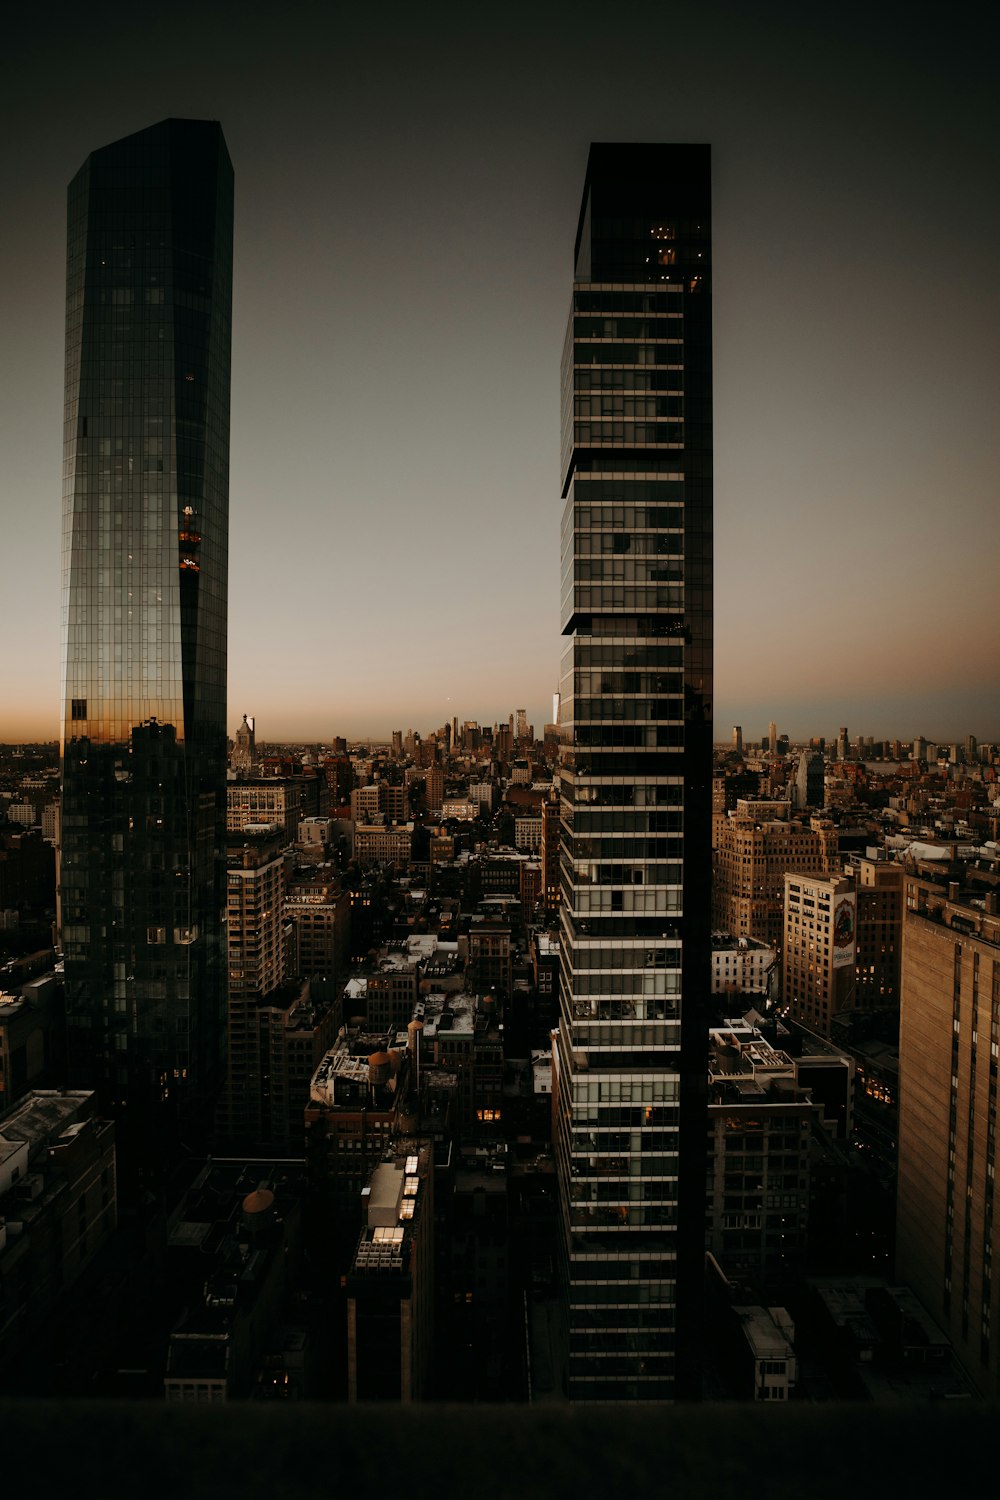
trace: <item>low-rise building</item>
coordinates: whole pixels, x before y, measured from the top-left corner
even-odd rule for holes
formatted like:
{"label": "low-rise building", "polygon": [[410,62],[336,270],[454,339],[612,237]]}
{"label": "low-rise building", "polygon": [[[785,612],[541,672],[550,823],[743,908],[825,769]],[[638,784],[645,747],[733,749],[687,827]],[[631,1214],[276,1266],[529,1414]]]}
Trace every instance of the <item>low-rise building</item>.
{"label": "low-rise building", "polygon": [[115,1140],[114,1125],[95,1114],[96,1096],[88,1091],[35,1090],[0,1117],[0,1389],[17,1393],[19,1360],[31,1350],[36,1360],[48,1320],[56,1313],[61,1299],[108,1241],[117,1224]]}
{"label": "low-rise building", "polygon": [[450,797],[444,799],[441,804],[440,815],[443,820],[471,821],[475,819],[479,811],[479,804],[468,798],[458,797]]}
{"label": "low-rise building", "polygon": [[387,864],[402,868],[408,867],[411,859],[413,831],[413,822],[402,824],[356,824],[354,829],[353,846],[353,858],[358,865],[366,867],[378,864]]}
{"label": "low-rise building", "polygon": [[30,1090],[48,1087],[60,1080],[64,1043],[64,999],[61,975],[51,972],[25,981],[17,992],[10,993],[0,985],[0,1114]]}
{"label": "low-rise building", "polygon": [[[810,1176],[810,1141],[813,1130],[823,1124],[823,1109],[798,1081],[796,1059],[772,1046],[750,1021],[735,1019],[710,1030],[708,1112],[707,1246],[730,1276],[738,1271],[762,1275],[800,1262],[807,1244]],[[668,1158],[663,1165],[664,1173],[675,1169]]]}
{"label": "low-rise building", "polygon": [[434,1322],[433,1147],[427,1139],[403,1138],[396,1143],[390,1157],[376,1166],[363,1193],[364,1221],[347,1281],[347,1330],[348,1398],[351,1403],[376,1400],[410,1403],[430,1396]]}
{"label": "low-rise building", "polygon": [[351,894],[343,886],[333,864],[320,864],[294,870],[288,877],[282,905],[282,918],[290,932],[286,961],[288,974],[307,978],[320,978],[330,988],[336,988],[342,982],[348,959],[351,934]]}
{"label": "low-rise building", "polygon": [[248,1398],[267,1369],[269,1352],[282,1336],[281,1326],[300,1251],[300,1205],[303,1182],[293,1170],[273,1162],[207,1163],[172,1222],[167,1251],[184,1310],[169,1339],[163,1394],[169,1402],[213,1402]]}
{"label": "low-rise building", "polygon": [[769,976],[778,956],[773,948],[753,938],[747,937],[735,937],[730,934],[717,932],[712,934],[712,970],[711,993],[716,994],[764,994],[767,990]]}

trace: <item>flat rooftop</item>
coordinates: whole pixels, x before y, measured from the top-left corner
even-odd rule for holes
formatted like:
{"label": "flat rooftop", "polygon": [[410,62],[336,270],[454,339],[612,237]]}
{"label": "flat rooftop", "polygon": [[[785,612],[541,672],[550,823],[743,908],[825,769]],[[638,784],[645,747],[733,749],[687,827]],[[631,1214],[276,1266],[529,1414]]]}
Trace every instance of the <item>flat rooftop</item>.
{"label": "flat rooftop", "polygon": [[26,1097],[0,1118],[0,1134],[9,1140],[28,1144],[29,1151],[48,1143],[61,1134],[71,1125],[85,1116],[94,1097],[90,1090],[39,1090]]}

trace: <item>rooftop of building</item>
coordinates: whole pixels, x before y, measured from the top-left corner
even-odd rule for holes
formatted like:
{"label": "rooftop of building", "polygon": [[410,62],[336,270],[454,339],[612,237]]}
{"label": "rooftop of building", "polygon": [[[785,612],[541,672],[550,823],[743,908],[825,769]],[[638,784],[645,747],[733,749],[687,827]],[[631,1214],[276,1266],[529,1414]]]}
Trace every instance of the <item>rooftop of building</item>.
{"label": "rooftop of building", "polygon": [[[333,1106],[343,1102],[337,1083],[353,1085],[355,1089],[369,1089],[372,1085],[372,1058],[383,1059],[390,1076],[384,1080],[384,1088],[392,1095],[402,1061],[401,1049],[387,1047],[385,1034],[344,1026],[340,1031],[333,1047],[327,1051],[314,1072],[310,1086],[310,1101]],[[392,1101],[373,1095],[372,1106],[378,1108]]]}
{"label": "rooftop of building", "polygon": [[552,1066],[552,1051],[532,1051],[531,1057],[532,1091],[536,1096],[545,1095],[551,1095],[553,1087]]}
{"label": "rooftop of building", "polygon": [[731,933],[719,931],[713,931],[711,939],[713,952],[735,951],[764,953],[773,952],[766,943],[755,938],[744,936],[735,936]]}
{"label": "rooftop of building", "polygon": [[296,1217],[305,1182],[298,1162],[211,1161],[202,1168],[171,1223],[168,1244],[189,1287],[184,1316],[171,1337],[166,1376],[175,1379],[225,1378],[228,1367],[226,1345],[239,1310],[255,1300],[286,1242],[289,1225]]}
{"label": "rooftop of building", "polygon": [[430,1141],[404,1137],[393,1143],[373,1170],[362,1196],[364,1220],[352,1266],[352,1276],[403,1275],[409,1269],[413,1237],[429,1189],[433,1160],[433,1147]]}
{"label": "rooftop of building", "polygon": [[454,993],[439,993],[431,992],[422,996],[415,1009],[415,1018],[421,1020],[423,1027],[422,1037],[425,1044],[440,1036],[459,1034],[472,1035],[475,1029],[477,1004],[474,997],[463,991]]}
{"label": "rooftop of building", "polygon": [[8,1021],[25,1009],[28,1003],[23,996],[0,990],[0,1026]]}
{"label": "rooftop of building", "polygon": [[756,1359],[769,1359],[794,1360],[794,1332],[790,1317],[784,1308],[772,1308],[755,1305],[740,1305],[733,1308],[733,1312],[738,1317],[744,1334]]}
{"label": "rooftop of building", "polygon": [[82,1122],[92,1114],[96,1096],[88,1090],[35,1090],[0,1117],[0,1135],[10,1141],[27,1144],[31,1154],[63,1134],[74,1125]]}
{"label": "rooftop of building", "polygon": [[772,1103],[808,1104],[811,1098],[808,1089],[798,1085],[798,1060],[789,1053],[774,1046],[748,1017],[726,1021],[710,1028],[708,1065],[709,1097],[710,1104],[721,1105],[768,1100]]}

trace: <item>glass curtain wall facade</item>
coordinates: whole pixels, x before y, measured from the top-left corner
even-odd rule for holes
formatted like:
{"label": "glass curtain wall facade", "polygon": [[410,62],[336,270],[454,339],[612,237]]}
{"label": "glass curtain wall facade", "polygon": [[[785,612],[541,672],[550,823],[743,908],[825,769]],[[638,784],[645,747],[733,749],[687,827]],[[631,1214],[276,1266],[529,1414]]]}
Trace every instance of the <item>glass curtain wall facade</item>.
{"label": "glass curtain wall facade", "polygon": [[69,186],[63,521],[63,703],[60,901],[72,1082],[93,1088],[127,1120],[118,1149],[146,1159],[178,1129],[197,1136],[222,1078],[225,1036],[225,799],[228,499],[233,173],[221,128],[216,122],[168,120],[93,153]]}
{"label": "glass curtain wall facade", "polygon": [[557,1149],[568,1309],[568,1390],[573,1399],[656,1400],[698,1396],[705,1209],[706,1006],[710,989],[710,850],[712,725],[712,458],[710,152],[708,146],[592,145],[576,246],[574,291],[563,364],[562,630],[569,639],[562,660],[561,871],[561,1005],[557,1043]]}

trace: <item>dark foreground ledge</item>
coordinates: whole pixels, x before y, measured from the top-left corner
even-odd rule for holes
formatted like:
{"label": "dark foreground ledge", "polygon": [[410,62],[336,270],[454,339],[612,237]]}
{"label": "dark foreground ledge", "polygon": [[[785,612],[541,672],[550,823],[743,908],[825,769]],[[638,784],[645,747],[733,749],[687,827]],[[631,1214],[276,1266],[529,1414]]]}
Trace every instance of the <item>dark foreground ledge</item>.
{"label": "dark foreground ledge", "polygon": [[895,1408],[828,1403],[781,1410],[719,1404],[685,1407],[587,1408],[451,1406],[233,1405],[210,1407],[140,1403],[0,1401],[4,1495],[19,1500],[30,1494],[86,1497],[167,1495],[192,1500],[332,1500],[352,1500],[398,1493],[410,1500],[585,1500],[589,1496],[715,1500],[845,1500],[845,1496],[968,1495],[970,1483],[995,1477],[1000,1408],[994,1404],[944,1402]]}

